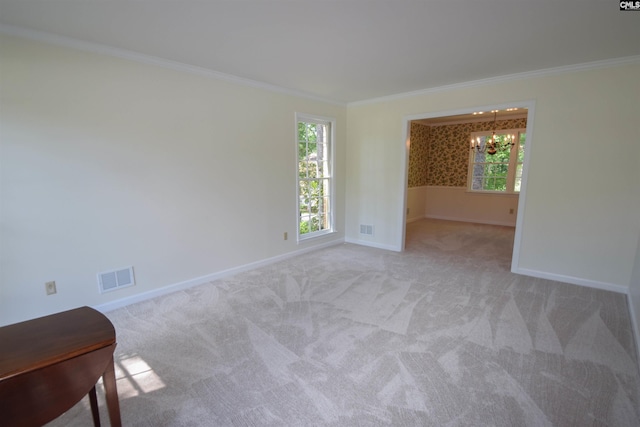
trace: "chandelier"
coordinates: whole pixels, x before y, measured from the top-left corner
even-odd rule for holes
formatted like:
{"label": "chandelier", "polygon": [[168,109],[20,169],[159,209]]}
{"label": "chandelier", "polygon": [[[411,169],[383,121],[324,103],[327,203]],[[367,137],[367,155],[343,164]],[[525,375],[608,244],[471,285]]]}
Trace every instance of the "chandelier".
{"label": "chandelier", "polygon": [[470,149],[479,153],[486,153],[490,155],[493,155],[500,151],[506,150],[507,148],[511,149],[515,144],[515,135],[505,135],[501,142],[496,135],[497,110],[493,110],[490,112],[494,113],[493,129],[491,138],[486,138],[483,145],[481,141],[481,137],[471,138],[471,144]]}

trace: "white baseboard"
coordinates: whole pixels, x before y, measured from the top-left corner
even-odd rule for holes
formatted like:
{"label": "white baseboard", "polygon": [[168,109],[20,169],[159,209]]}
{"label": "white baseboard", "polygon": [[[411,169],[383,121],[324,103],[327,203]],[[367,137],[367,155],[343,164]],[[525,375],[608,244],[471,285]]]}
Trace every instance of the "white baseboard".
{"label": "white baseboard", "polygon": [[561,282],[599,289],[628,295],[628,287],[620,285],[590,280],[576,277],[557,274],[522,268],[511,269],[513,273]]}
{"label": "white baseboard", "polygon": [[416,217],[406,218],[406,223],[410,223],[418,221],[427,218],[424,216],[420,216]]}
{"label": "white baseboard", "polygon": [[398,252],[403,251],[399,247],[391,245],[382,244],[375,242],[365,240],[349,238],[345,238],[345,242],[359,245],[364,246],[387,250]]}
{"label": "white baseboard", "polygon": [[[401,251],[395,246],[356,239],[346,238],[320,244],[251,263],[181,282],[106,303],[93,306],[96,310],[104,313],[130,305],[206,283],[256,268],[268,265],[323,248],[334,246],[344,243],[349,243],[381,249],[395,251]],[[640,364],[640,319],[637,318],[632,299],[628,296],[628,289],[623,286],[583,279],[575,277],[549,273],[528,269],[518,268],[511,271],[514,273],[562,282],[626,294],[636,346],[637,356]]]}
{"label": "white baseboard", "polygon": [[191,287],[203,284],[226,277],[260,267],[265,266],[303,254],[324,248],[338,245],[344,243],[344,239],[338,239],[316,245],[273,257],[210,274],[166,286],[113,301],[93,306],[94,309],[104,313],[136,303],[190,288]]}
{"label": "white baseboard", "polygon": [[595,281],[569,276],[548,273],[534,270],[518,268],[512,270],[513,273],[573,284],[592,288],[610,291],[625,294],[630,315],[630,319],[632,326],[632,332],[634,336],[636,345],[636,356],[638,363],[639,375],[640,373],[640,319],[637,318],[634,305],[629,293],[628,287],[604,282]]}
{"label": "white baseboard", "polygon": [[473,223],[480,224],[495,225],[504,226],[515,227],[515,219],[513,222],[497,221],[485,220],[474,218],[454,217],[450,216],[432,215],[425,215],[424,218],[444,220],[452,221]]}
{"label": "white baseboard", "polygon": [[[638,361],[638,367],[640,368],[640,319],[637,318],[634,304],[632,299],[628,293],[627,295],[628,308],[629,308],[632,326],[632,331],[634,335],[636,346],[636,357]],[[638,373],[640,374],[640,369]]]}

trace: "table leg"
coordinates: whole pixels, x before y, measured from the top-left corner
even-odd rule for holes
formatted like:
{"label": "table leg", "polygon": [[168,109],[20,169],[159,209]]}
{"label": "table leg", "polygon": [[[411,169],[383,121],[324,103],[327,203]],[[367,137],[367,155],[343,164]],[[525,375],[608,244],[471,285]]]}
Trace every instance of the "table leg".
{"label": "table leg", "polygon": [[89,395],[89,397],[91,408],[93,419],[94,427],[99,427],[101,426],[100,422],[99,411],[97,401],[96,390],[95,386],[90,390]]}
{"label": "table leg", "polygon": [[107,366],[103,375],[103,384],[104,384],[106,400],[111,424],[112,427],[121,427],[121,421],[119,403],[116,384],[114,364],[113,355]]}

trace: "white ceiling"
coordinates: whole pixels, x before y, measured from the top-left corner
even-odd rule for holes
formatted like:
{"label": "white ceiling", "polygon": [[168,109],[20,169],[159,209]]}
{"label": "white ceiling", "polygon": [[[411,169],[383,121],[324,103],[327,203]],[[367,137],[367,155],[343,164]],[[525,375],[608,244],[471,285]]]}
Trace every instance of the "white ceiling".
{"label": "white ceiling", "polygon": [[340,103],[347,103],[513,74],[640,55],[640,12],[621,12],[617,0],[429,0],[415,1],[393,0],[198,0],[0,0],[0,31],[16,34],[56,35],[151,56],[287,89]]}

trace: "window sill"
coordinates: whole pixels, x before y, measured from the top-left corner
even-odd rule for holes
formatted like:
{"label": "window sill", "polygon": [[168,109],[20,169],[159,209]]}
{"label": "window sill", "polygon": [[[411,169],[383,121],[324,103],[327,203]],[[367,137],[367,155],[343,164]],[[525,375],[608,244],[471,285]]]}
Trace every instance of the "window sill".
{"label": "window sill", "polygon": [[299,234],[298,239],[298,243],[299,243],[312,240],[326,236],[337,233],[336,232],[336,231],[332,229],[328,229],[330,230],[326,230],[310,233],[305,234],[301,236]]}
{"label": "window sill", "polygon": [[484,195],[489,195],[506,196],[515,197],[519,196],[520,192],[509,192],[491,191],[469,190],[464,191],[469,194]]}

